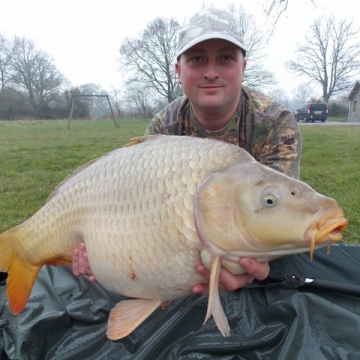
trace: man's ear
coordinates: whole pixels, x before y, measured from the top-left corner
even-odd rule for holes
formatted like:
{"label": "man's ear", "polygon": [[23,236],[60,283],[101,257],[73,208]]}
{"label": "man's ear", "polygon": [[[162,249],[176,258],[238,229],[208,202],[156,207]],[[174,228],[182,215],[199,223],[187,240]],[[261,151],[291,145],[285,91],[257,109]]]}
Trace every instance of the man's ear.
{"label": "man's ear", "polygon": [[243,72],[245,72],[247,63],[247,61],[248,60],[244,59],[243,66]]}
{"label": "man's ear", "polygon": [[175,68],[177,75],[178,79],[178,83],[181,84],[180,78],[181,72],[181,67],[179,63],[180,62],[176,62],[175,64]]}
{"label": "man's ear", "polygon": [[247,62],[245,58],[244,61],[242,65],[243,78],[242,83],[245,79],[245,77],[246,71],[245,73]]}

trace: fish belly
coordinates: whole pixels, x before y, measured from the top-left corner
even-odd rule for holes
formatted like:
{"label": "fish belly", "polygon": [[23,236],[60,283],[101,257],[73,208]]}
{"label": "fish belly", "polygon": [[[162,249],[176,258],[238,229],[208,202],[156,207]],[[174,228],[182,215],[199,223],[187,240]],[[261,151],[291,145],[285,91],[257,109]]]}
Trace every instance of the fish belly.
{"label": "fish belly", "polygon": [[[98,249],[94,249],[90,244],[88,254],[92,270],[99,283],[112,292],[126,296],[140,298],[167,300],[172,300],[189,295],[194,284],[199,283],[204,280],[195,270],[196,265],[200,262],[199,251],[180,244],[175,241],[171,242],[158,238],[154,241],[145,242],[135,237],[125,237],[121,239],[124,243],[131,244],[130,247],[122,247],[121,251],[113,249],[109,246]],[[112,243],[116,244],[115,236]]]}

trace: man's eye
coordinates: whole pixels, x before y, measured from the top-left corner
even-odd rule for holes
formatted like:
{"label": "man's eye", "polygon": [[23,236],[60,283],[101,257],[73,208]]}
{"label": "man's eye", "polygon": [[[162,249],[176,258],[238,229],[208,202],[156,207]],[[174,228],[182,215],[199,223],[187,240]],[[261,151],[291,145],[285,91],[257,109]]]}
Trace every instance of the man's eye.
{"label": "man's eye", "polygon": [[232,56],[228,55],[223,55],[222,58],[222,60],[228,61],[232,60]]}
{"label": "man's eye", "polygon": [[204,58],[200,56],[195,56],[193,57],[192,57],[191,61],[195,62],[199,62]]}

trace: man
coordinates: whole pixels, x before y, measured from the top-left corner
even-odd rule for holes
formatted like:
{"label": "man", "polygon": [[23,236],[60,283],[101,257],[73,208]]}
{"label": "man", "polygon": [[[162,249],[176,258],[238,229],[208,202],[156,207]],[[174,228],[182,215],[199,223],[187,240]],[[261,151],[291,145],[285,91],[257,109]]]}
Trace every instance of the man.
{"label": "man", "polygon": [[[179,81],[186,95],[177,99],[156,115],[147,128],[146,134],[182,135],[214,138],[238,145],[246,150],[260,162],[293,177],[298,178],[301,147],[301,139],[296,120],[291,112],[278,103],[266,96],[242,86],[246,67],[246,47],[243,42],[239,21],[233,14],[221,10],[210,8],[193,16],[188,24],[180,29],[178,43],[176,69]],[[223,269],[220,278],[220,289],[235,290],[251,282],[255,279],[262,280],[268,276],[269,264],[243,258],[239,263],[248,273],[236,276]],[[95,281],[88,263],[84,244],[78,249],[74,250],[73,263],[74,275],[89,274]],[[206,283],[193,286],[193,293],[205,294],[209,291]],[[196,270],[209,280],[209,271],[201,264]]]}

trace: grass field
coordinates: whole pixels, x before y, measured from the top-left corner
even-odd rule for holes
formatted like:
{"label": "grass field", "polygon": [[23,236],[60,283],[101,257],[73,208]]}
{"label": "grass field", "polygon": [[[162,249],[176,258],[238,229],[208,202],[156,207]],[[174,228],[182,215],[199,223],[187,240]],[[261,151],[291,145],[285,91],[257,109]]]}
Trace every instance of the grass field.
{"label": "grass field", "polygon": [[[119,128],[115,128],[113,122],[109,120],[82,122],[74,121],[70,130],[66,129],[66,121],[10,122],[0,122],[0,233],[24,221],[42,206],[51,192],[58,183],[79,166],[109,151],[122,146],[132,137],[143,134],[149,120],[121,119]],[[311,185],[319,192],[336,199],[343,208],[350,223],[344,234],[345,242],[351,244],[360,244],[360,163],[358,159],[360,152],[360,126],[304,126],[300,124],[303,140],[303,153],[301,165],[301,179]]]}

